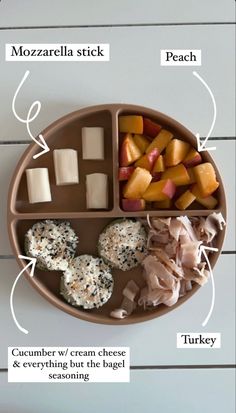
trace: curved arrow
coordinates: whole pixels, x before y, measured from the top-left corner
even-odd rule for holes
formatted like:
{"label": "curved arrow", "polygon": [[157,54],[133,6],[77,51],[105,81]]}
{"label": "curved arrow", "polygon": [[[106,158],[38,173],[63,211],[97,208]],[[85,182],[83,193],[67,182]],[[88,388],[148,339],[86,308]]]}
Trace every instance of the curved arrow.
{"label": "curved arrow", "polygon": [[25,334],[28,334],[28,331],[22,327],[21,327],[16,318],[13,303],[13,297],[15,288],[18,281],[20,277],[24,272],[25,270],[31,266],[30,272],[30,276],[33,277],[36,263],[36,258],[27,257],[27,256],[18,255],[18,259],[19,258],[26,260],[29,260],[28,264],[25,266],[17,276],[12,287],[11,293],[10,296],[10,307],[13,319],[15,323],[19,330]]}
{"label": "curved arrow", "polygon": [[202,325],[204,328],[207,324],[210,318],[213,311],[215,300],[215,286],[213,274],[211,266],[207,255],[206,250],[213,251],[218,251],[218,249],[216,248],[211,247],[207,247],[203,245],[200,246],[199,259],[201,256],[201,254],[203,254],[208,266],[210,274],[210,276],[212,284],[212,297],[210,309],[205,319],[202,324]]}
{"label": "curved arrow", "polygon": [[[20,83],[17,89],[13,98],[12,105],[12,109],[13,113],[17,120],[21,122],[21,123],[25,123],[27,128],[28,133],[31,139],[43,149],[44,150],[32,157],[35,159],[42,155],[50,150],[44,139],[42,134],[39,135],[37,140],[32,134],[30,128],[30,123],[34,121],[38,115],[41,109],[41,104],[39,101],[35,101],[31,106],[28,112],[27,118],[25,119],[21,118],[17,113],[15,107],[16,99],[19,92],[22,86],[30,73],[30,72],[31,71],[27,70]],[[31,117],[32,110],[36,107],[36,111],[34,115]]]}
{"label": "curved arrow", "polygon": [[196,137],[197,141],[198,152],[216,150],[216,147],[208,147],[206,148],[205,146],[211,134],[215,124],[217,111],[216,106],[216,104],[214,96],[209,86],[208,85],[200,75],[195,71],[193,71],[193,75],[198,78],[205,87],[209,93],[211,97],[213,105],[213,110],[214,110],[212,123],[209,131],[204,141],[201,144],[200,135],[199,133],[196,133]]}

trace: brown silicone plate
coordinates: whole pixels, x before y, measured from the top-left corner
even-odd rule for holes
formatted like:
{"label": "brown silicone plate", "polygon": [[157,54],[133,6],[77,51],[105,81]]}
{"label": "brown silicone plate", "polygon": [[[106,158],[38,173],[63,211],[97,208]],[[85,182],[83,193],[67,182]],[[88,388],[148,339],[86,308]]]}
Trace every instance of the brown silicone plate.
{"label": "brown silicone plate", "polygon": [[[105,226],[114,219],[120,217],[133,217],[144,216],[148,213],[152,216],[177,216],[181,215],[196,216],[205,216],[214,211],[194,208],[186,211],[170,210],[160,211],[125,212],[121,210],[119,200],[120,199],[118,178],[118,150],[119,144],[118,115],[139,114],[148,117],[159,123],[180,138],[196,146],[196,140],[192,133],[176,121],[161,113],[147,108],[134,105],[120,104],[109,104],[90,107],[69,114],[58,120],[43,131],[42,133],[51,151],[34,161],[33,156],[41,149],[34,143],[30,144],[20,160],[15,170],[9,190],[8,209],[8,225],[11,244],[21,268],[25,267],[25,261],[18,258],[19,254],[24,255],[24,237],[26,232],[34,223],[43,219],[65,219],[70,221],[72,226],[79,235],[78,255],[85,253],[96,254],[98,235]],[[119,306],[122,299],[122,290],[129,279],[134,279],[141,288],[143,282],[140,267],[126,273],[118,270],[113,271],[115,285],[113,294],[109,302],[99,309],[85,310],[73,307],[66,303],[59,293],[60,272],[47,272],[36,269],[34,277],[30,277],[29,272],[25,271],[25,277],[39,292],[53,304],[62,310],[76,317],[93,322],[118,325],[139,322],[154,318],[171,311],[193,295],[200,288],[194,284],[192,291],[179,300],[177,304],[170,308],[163,305],[146,312],[140,307],[128,318],[121,320],[112,319],[109,315],[111,310]],[[52,152],[57,148],[73,148],[78,150],[80,179],[79,185],[63,186],[56,186],[54,173]],[[102,172],[108,174],[109,180],[109,210],[86,210],[85,187],[85,175],[94,172]],[[27,194],[25,168],[47,167],[49,172],[52,196],[52,203],[29,204]],[[104,128],[105,134],[105,161],[82,161],[81,130],[83,126],[99,126]],[[217,194],[219,202],[215,212],[221,212],[226,219],[226,204],[222,180],[212,159],[208,152],[202,152],[203,160],[212,163],[215,168],[220,185]],[[223,244],[225,230],[218,233],[215,244],[219,251],[210,255],[210,260],[212,268],[216,262]]]}

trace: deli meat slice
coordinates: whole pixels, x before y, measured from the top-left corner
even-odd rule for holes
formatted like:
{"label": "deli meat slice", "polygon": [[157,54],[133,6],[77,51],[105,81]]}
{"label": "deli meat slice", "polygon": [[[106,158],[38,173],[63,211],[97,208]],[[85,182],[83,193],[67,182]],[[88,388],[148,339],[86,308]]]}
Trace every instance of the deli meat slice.
{"label": "deli meat slice", "polygon": [[156,306],[160,304],[164,304],[168,306],[174,305],[177,301],[179,297],[180,284],[180,280],[173,275],[159,260],[157,257],[150,255],[143,260],[142,264],[144,268],[144,276],[146,280],[148,288],[144,291],[142,291],[142,296],[139,301],[139,305],[144,305],[144,307]]}
{"label": "deli meat slice", "polygon": [[211,245],[211,244],[218,231],[224,229],[225,221],[221,213],[212,213],[207,218],[201,217],[192,217],[182,216],[175,218],[148,218],[148,244],[149,254],[144,259],[142,263],[143,269],[143,275],[146,285],[141,291],[140,297],[137,303],[145,308],[150,308],[162,304],[169,306],[173,305],[183,296],[192,289],[193,284],[196,283],[202,286],[208,281],[210,274],[209,269],[205,268],[207,264],[200,254],[200,245]]}
{"label": "deli meat slice", "polygon": [[135,301],[134,302],[135,298],[139,292],[139,288],[136,283],[132,280],[130,280],[126,285],[123,291],[123,300],[122,300],[120,308],[111,311],[110,316],[113,318],[122,319],[132,314],[137,305]]}
{"label": "deli meat slice", "polygon": [[119,319],[122,319],[128,316],[128,314],[124,309],[120,308],[118,309],[113,310],[110,314],[111,317]]}
{"label": "deli meat slice", "polygon": [[192,268],[196,267],[199,263],[199,248],[202,243],[201,241],[195,241],[197,242],[191,241],[190,242],[183,244],[181,244],[181,253],[180,251],[181,257],[181,261],[183,266],[188,268]]}

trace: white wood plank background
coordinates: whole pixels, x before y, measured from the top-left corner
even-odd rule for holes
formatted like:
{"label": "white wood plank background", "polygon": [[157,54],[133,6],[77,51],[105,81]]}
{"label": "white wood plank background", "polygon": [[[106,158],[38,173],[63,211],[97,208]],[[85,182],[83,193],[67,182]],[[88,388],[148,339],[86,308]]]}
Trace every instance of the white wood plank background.
{"label": "white wood plank background", "polygon": [[[234,0],[187,0],[158,2],[154,0],[122,0],[118,2],[103,0],[57,0],[34,2],[26,0],[0,0],[0,67],[1,71],[0,94],[1,108],[0,117],[0,316],[0,412],[7,413],[51,413],[78,412],[78,406],[86,413],[101,411],[126,412],[162,411],[168,413],[195,413],[211,411],[233,413],[235,409],[235,375],[233,369],[209,367],[235,364],[235,253],[235,177],[235,65],[234,16],[235,4]],[[6,219],[6,199],[10,178],[17,162],[27,145],[12,143],[29,140],[24,127],[13,116],[11,109],[12,98],[27,68],[31,73],[17,101],[17,112],[25,114],[34,100],[40,100],[43,107],[33,127],[35,135],[60,116],[85,106],[113,102],[135,103],[156,109],[174,117],[195,133],[207,136],[213,113],[210,98],[203,86],[192,74],[193,68],[162,68],[159,61],[160,48],[202,49],[202,66],[196,69],[210,86],[215,97],[217,106],[217,119],[212,135],[216,140],[211,142],[218,149],[213,155],[224,181],[228,207],[228,227],[223,250],[231,254],[222,254],[215,267],[216,300],[212,316],[205,330],[201,325],[210,307],[212,292],[210,282],[182,306],[162,317],[142,324],[118,327],[87,323],[61,312],[46,301],[22,278],[18,283],[15,295],[15,309],[20,323],[30,331],[27,337],[17,330],[10,313],[9,298],[11,288],[19,269],[12,255],[7,236]],[[78,384],[7,384],[7,374],[1,371],[7,367],[7,348],[9,346],[92,346],[100,345],[129,346],[131,350],[131,365],[140,369],[131,371],[131,384],[92,384],[85,386]],[[110,43],[111,59],[109,63],[5,63],[4,44],[11,43]],[[222,333],[222,347],[218,350],[176,350],[176,331],[205,331]],[[184,366],[205,366],[209,369],[172,369]],[[172,370],[160,370],[159,366],[169,366]],[[153,370],[144,370],[139,367],[152,366]]]}
{"label": "white wood plank background", "polygon": [[[8,333],[1,336],[0,366],[7,368],[7,346],[120,346],[129,346],[131,353],[131,365],[192,365],[231,364],[235,363],[235,326],[234,322],[235,312],[235,257],[231,255],[222,255],[217,264],[214,271],[214,276],[216,287],[216,297],[214,310],[207,327],[203,328],[202,324],[210,308],[212,292],[210,282],[200,290],[190,299],[180,307],[162,317],[143,323],[125,326],[115,326],[101,325],[89,323],[70,316],[55,308],[37,293],[24,278],[20,280],[15,291],[14,306],[19,323],[29,330],[29,334],[25,335],[18,331],[10,315],[9,298],[12,285],[19,270],[14,260],[0,260],[0,300],[1,304],[0,323],[2,331]],[[198,350],[194,349],[181,350],[176,348],[176,332],[220,332],[222,336],[222,348],[213,350],[205,349]]]}
{"label": "white wood plank background", "polygon": [[[35,133],[39,132],[54,120],[63,115],[84,106],[103,103],[118,102],[138,104],[153,108],[172,116],[195,133],[199,132],[203,137],[207,135],[212,121],[213,111],[211,99],[204,87],[192,74],[193,67],[160,67],[160,49],[171,48],[202,49],[202,67],[196,68],[200,75],[207,81],[215,96],[218,114],[212,136],[219,137],[235,136],[235,92],[234,75],[235,71],[234,52],[234,28],[230,25],[213,25],[207,26],[130,27],[126,28],[101,28],[0,31],[0,49],[1,71],[0,95],[2,103],[0,114],[0,140],[16,140],[28,138],[25,127],[15,119],[11,110],[12,99],[19,83],[28,68],[31,72],[18,98],[17,109],[20,114],[26,114],[33,101],[40,100],[42,104],[42,109],[32,128]],[[79,43],[110,43],[111,62],[69,62],[46,62],[42,63],[32,62],[4,62],[4,44],[8,42],[29,42],[34,43]]]}
{"label": "white wood plank background", "polygon": [[174,0],[167,0],[161,3],[154,0],[119,0],[119,2],[113,1],[101,0],[98,2],[95,0],[67,0],[66,3],[62,0],[57,0],[34,2],[26,0],[10,0],[6,1],[2,0],[0,4],[0,27],[28,26],[79,25],[129,24],[152,23],[167,23],[222,22],[234,21],[234,2],[231,0],[200,0],[197,2],[194,0],[179,0],[178,3]]}
{"label": "white wood plank background", "polygon": [[74,413],[81,411],[85,413],[103,412],[107,413],[111,411],[115,413],[125,412],[136,413],[142,413],[146,411],[172,413],[192,413],[209,412],[220,413],[224,412],[235,413],[235,401],[234,397],[235,383],[235,376],[233,370],[217,369],[212,370],[202,369],[203,370],[139,371],[131,371],[131,383],[118,383],[100,384],[92,383],[85,385],[81,383],[77,384],[29,384],[7,384],[7,374],[0,374],[0,410],[4,413],[39,413],[43,412],[60,413],[67,411]]}

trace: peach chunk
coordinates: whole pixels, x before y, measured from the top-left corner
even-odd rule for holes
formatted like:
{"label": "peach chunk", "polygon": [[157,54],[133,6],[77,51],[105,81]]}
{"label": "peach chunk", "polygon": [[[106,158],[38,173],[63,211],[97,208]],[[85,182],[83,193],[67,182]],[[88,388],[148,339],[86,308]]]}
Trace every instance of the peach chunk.
{"label": "peach chunk", "polygon": [[143,117],[138,115],[131,115],[127,116],[119,116],[119,131],[122,132],[126,132],[134,134],[142,134],[143,132]]}
{"label": "peach chunk", "polygon": [[182,163],[176,166],[166,169],[163,173],[161,178],[164,179],[171,179],[174,183],[177,186],[188,185],[190,182],[190,178],[187,170],[183,164]]}
{"label": "peach chunk", "polygon": [[174,138],[170,141],[166,148],[165,162],[165,166],[175,166],[182,162],[183,160],[186,156],[190,148],[190,144],[179,139]]}
{"label": "peach chunk", "polygon": [[166,199],[162,201],[157,201],[153,203],[153,207],[156,209],[170,209],[172,206],[172,199],[168,198],[169,199]]}
{"label": "peach chunk", "polygon": [[165,169],[164,160],[163,155],[160,155],[155,162],[152,172],[152,173],[159,172],[163,172]]}
{"label": "peach chunk", "polygon": [[137,134],[136,133],[133,137],[133,139],[135,143],[138,147],[142,153],[143,154],[147,148],[149,146],[150,142],[145,136]]}
{"label": "peach chunk", "polygon": [[146,203],[144,199],[122,199],[122,208],[124,211],[128,211],[132,212],[145,210]]}
{"label": "peach chunk", "polygon": [[208,209],[214,209],[218,203],[218,200],[214,197],[211,195],[210,195],[206,197],[202,197],[201,192],[198,187],[196,183],[195,185],[192,186],[190,190],[194,195],[196,197],[196,201]]}
{"label": "peach chunk", "polygon": [[175,205],[178,209],[183,210],[184,210],[189,207],[188,206],[192,204],[196,198],[189,190],[187,190],[176,200]]}
{"label": "peach chunk", "polygon": [[120,181],[124,181],[128,180],[131,175],[133,172],[135,168],[133,166],[129,166],[127,167],[121,167],[119,168],[118,179]]}
{"label": "peach chunk", "polygon": [[141,167],[146,169],[149,171],[151,171],[156,160],[159,155],[159,152],[157,148],[154,148],[152,151],[147,154],[143,155],[141,158],[136,161],[135,166],[137,167]]}
{"label": "peach chunk", "polygon": [[155,201],[161,201],[165,200],[169,198],[170,199],[174,196],[176,189],[176,187],[174,183],[169,179],[165,180],[162,180],[158,182],[151,183],[143,195],[143,199],[150,202]]}
{"label": "peach chunk", "polygon": [[196,201],[208,209],[214,209],[218,203],[218,200],[214,197],[211,195],[208,196],[204,198],[196,198]]}
{"label": "peach chunk", "polygon": [[147,153],[151,152],[154,148],[158,148],[160,154],[166,147],[173,137],[173,134],[170,132],[164,129],[163,128],[150,144],[147,148],[146,150],[146,154]]}
{"label": "peach chunk", "polygon": [[158,134],[160,131],[162,127],[158,124],[149,119],[144,117],[143,120],[144,130],[144,134],[152,138],[155,138]]}
{"label": "peach chunk", "polygon": [[187,155],[186,156],[183,161],[183,163],[187,168],[195,166],[201,163],[202,159],[201,155],[200,154],[195,148],[191,148]]}
{"label": "peach chunk", "polygon": [[193,167],[189,167],[191,168],[187,168],[187,171],[189,175],[190,179],[189,185],[190,184],[192,184],[196,182],[196,180],[194,172]]}
{"label": "peach chunk", "polygon": [[133,199],[138,199],[143,198],[144,193],[148,187],[152,179],[152,174],[151,176],[150,172],[143,168],[137,167],[132,174],[128,181],[124,187],[123,192],[124,198]]}
{"label": "peach chunk", "polygon": [[120,149],[120,166],[124,167],[128,166],[134,162],[142,156],[142,153],[138,147],[135,143],[131,134],[127,133],[125,136]]}
{"label": "peach chunk", "polygon": [[219,182],[217,182],[216,177],[215,171],[211,163],[207,162],[198,165],[193,168],[196,179],[199,189],[201,192],[203,198],[212,194],[219,186]]}

